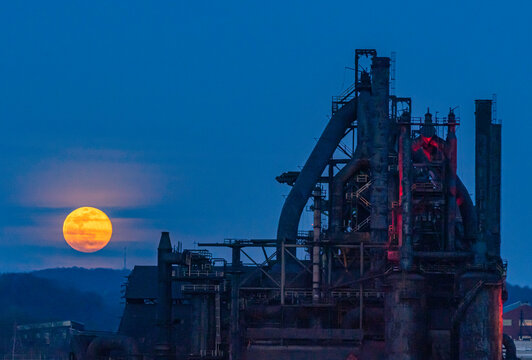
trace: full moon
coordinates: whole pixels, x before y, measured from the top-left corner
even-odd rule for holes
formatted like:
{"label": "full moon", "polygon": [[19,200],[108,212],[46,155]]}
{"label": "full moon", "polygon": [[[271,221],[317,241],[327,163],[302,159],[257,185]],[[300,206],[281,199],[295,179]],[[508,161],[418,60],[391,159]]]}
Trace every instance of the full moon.
{"label": "full moon", "polygon": [[74,249],[81,252],[90,253],[100,250],[106,246],[111,239],[112,231],[112,225],[108,216],[100,210],[92,207],[81,207],[71,212],[66,218],[63,225],[63,232],[66,242]]}

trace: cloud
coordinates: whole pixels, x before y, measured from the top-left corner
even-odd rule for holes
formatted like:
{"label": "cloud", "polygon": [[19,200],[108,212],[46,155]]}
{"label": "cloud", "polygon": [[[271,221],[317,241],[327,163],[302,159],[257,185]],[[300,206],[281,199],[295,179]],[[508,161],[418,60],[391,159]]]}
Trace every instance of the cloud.
{"label": "cloud", "polygon": [[[109,149],[86,149],[74,148],[52,153],[48,152],[37,158],[33,157],[17,164],[16,171],[9,172],[4,180],[6,198],[0,212],[0,271],[20,271],[57,266],[122,267],[124,246],[128,249],[129,264],[152,264],[160,232],[161,212],[168,200],[167,192],[175,183],[176,177],[167,176],[164,165],[147,160],[143,153]],[[72,210],[84,206],[93,206],[105,212],[112,222],[113,232],[111,240],[105,248],[88,256],[71,249],[64,239],[62,231],[65,218]]]}
{"label": "cloud", "polygon": [[[201,236],[180,231],[179,226],[173,224],[170,228],[161,224],[163,221],[158,220],[155,209],[148,208],[147,213],[151,215],[146,218],[140,217],[141,210],[130,211],[122,208],[110,208],[108,214],[113,224],[113,235],[107,246],[94,253],[82,253],[70,248],[63,238],[62,229],[63,222],[69,211],[65,208],[50,208],[15,207],[6,210],[13,215],[7,221],[0,219],[0,271],[26,271],[54,267],[78,266],[90,268],[102,267],[119,268],[123,266],[124,248],[127,248],[127,259],[128,267],[135,265],[154,265],[156,261],[156,253],[161,231],[169,231],[174,246],[182,241],[184,248],[197,248],[197,244],[201,242],[218,242],[224,239],[222,235]],[[212,248],[214,257],[224,256],[229,258],[231,253],[228,249]]]}
{"label": "cloud", "polygon": [[28,170],[16,177],[10,199],[12,203],[30,207],[61,208],[75,208],[83,206],[106,207],[135,207],[153,205],[162,200],[170,181],[163,173],[158,165],[142,162],[127,156],[124,152],[117,151],[89,150],[78,150],[69,152],[64,156],[48,158],[30,166]]}
{"label": "cloud", "polygon": [[129,265],[144,264],[153,264],[156,260],[156,250],[160,232],[156,229],[152,229],[148,221],[140,219],[115,219],[115,226],[117,230],[105,248],[93,253],[82,253],[71,248],[63,238],[61,231],[63,219],[53,215],[46,215],[38,214],[32,225],[8,226],[1,229],[0,236],[0,271],[26,271],[53,267],[80,266],[90,268],[102,267],[121,268],[123,262],[124,248],[127,248]]}
{"label": "cloud", "polygon": [[[63,237],[63,223],[70,209],[58,208],[11,208],[7,210],[12,216],[0,220],[0,238],[2,240],[0,245],[8,243],[16,243],[21,245],[28,244],[46,244],[52,247],[60,248],[68,247]],[[115,210],[111,210],[106,213],[110,218],[113,228],[113,233],[111,239],[110,244],[123,244],[140,243],[150,240],[156,240],[160,232],[159,226],[151,219],[146,219],[138,217],[113,217]]]}

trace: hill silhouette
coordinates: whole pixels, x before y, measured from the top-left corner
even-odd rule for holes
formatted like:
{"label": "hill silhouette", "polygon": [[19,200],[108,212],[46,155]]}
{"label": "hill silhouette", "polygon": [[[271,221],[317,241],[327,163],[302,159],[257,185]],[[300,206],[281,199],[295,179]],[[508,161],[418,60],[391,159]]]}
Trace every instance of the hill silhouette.
{"label": "hill silhouette", "polygon": [[532,288],[526,286],[522,286],[507,284],[506,286],[508,293],[508,299],[505,304],[506,305],[511,304],[519,301],[532,303]]}
{"label": "hill silhouette", "polygon": [[2,345],[12,337],[14,324],[22,324],[62,320],[73,320],[83,323],[87,329],[105,331],[116,331],[122,314],[121,287],[130,271],[126,270],[100,269],[60,268],[43,270],[30,273],[12,273],[0,275],[0,336]]}
{"label": "hill silhouette", "polygon": [[[48,269],[32,272],[31,274],[37,277],[50,280],[63,288],[74,289],[82,292],[86,292],[98,294],[109,311],[114,314],[112,319],[108,319],[105,323],[107,327],[114,326],[112,330],[116,330],[123,309],[122,300],[122,289],[130,270],[119,270],[102,268],[90,269],[75,267],[69,268],[56,268]],[[99,326],[94,330],[100,330],[103,324],[96,324]]]}
{"label": "hill silhouette", "polygon": [[[63,320],[72,320],[84,323],[87,330],[116,331],[118,327],[123,308],[121,293],[122,287],[130,270],[96,269],[74,268],[56,268],[26,273],[0,274],[0,346],[2,350],[8,348],[13,335],[13,324],[23,324],[39,322]],[[509,296],[506,305],[518,301],[527,301],[532,303],[532,288],[506,284]]]}

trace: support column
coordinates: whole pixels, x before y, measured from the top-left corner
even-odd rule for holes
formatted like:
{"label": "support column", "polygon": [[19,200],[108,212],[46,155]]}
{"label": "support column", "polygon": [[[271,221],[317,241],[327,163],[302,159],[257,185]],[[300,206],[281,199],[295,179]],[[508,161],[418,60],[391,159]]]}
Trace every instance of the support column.
{"label": "support column", "polygon": [[401,214],[401,228],[399,231],[401,235],[400,242],[401,269],[407,271],[411,269],[413,262],[412,225],[412,145],[411,138],[410,117],[410,113],[406,113],[401,116],[401,125],[399,141],[399,166],[400,188]]}
{"label": "support column", "polygon": [[281,252],[281,269],[280,290],[280,299],[281,305],[285,305],[285,292],[286,272],[286,261],[285,246],[285,242],[283,241],[280,248]]}
{"label": "support column", "polygon": [[231,310],[230,333],[230,360],[239,360],[241,357],[241,344],[239,322],[239,298],[240,276],[241,267],[240,252],[240,246],[232,246],[231,287]]}
{"label": "support column", "polygon": [[320,250],[321,222],[321,189],[318,185],[313,191],[314,203],[314,216],[313,233],[313,237],[312,268],[312,293],[313,303],[318,304],[320,301],[321,296],[320,281]]}
{"label": "support column", "polygon": [[[363,283],[361,280],[359,283],[359,328],[362,332],[363,330],[363,324],[364,308]],[[364,242],[360,242],[360,277],[361,279],[364,275]]]}

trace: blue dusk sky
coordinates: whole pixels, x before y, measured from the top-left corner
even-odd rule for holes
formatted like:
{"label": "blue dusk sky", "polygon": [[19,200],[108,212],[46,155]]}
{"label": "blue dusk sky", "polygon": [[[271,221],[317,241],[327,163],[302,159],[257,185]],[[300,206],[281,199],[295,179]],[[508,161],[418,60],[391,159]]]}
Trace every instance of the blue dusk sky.
{"label": "blue dusk sky", "polygon": [[[58,266],[121,267],[124,247],[128,249],[128,264],[153,264],[160,231],[170,230],[172,239],[192,248],[198,241],[219,241],[225,238],[274,238],[282,201],[290,188],[275,181],[275,175],[302,166],[329,118],[331,98],[353,81],[353,60],[355,48],[376,48],[382,57],[396,51],[396,94],[413,98],[414,115],[421,116],[428,108],[445,116],[450,106],[457,108],[462,123],[459,129],[459,175],[474,194],[474,99],[497,97],[497,113],[503,124],[502,253],[509,262],[509,282],[532,285],[529,268],[532,245],[529,226],[532,222],[532,189],[528,179],[532,174],[530,95],[532,80],[532,20],[532,1],[399,1],[333,2],[293,1],[2,1],[0,7],[0,271],[24,271]],[[62,238],[62,223],[67,214],[79,206],[94,206],[108,213],[113,223],[114,235],[107,248],[92,254],[77,253]],[[301,223],[311,225],[306,216]]]}

